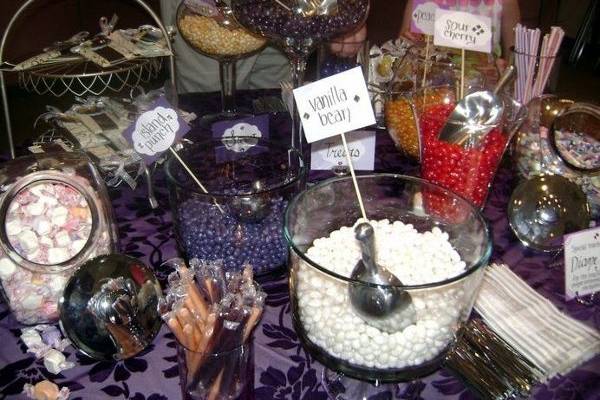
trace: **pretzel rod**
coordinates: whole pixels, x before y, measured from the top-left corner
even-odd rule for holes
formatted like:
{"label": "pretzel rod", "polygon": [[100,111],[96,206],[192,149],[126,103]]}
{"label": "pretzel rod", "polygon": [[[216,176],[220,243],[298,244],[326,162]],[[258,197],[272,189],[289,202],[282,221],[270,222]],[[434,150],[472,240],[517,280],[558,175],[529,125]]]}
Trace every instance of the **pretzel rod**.
{"label": "pretzel rod", "polygon": [[245,343],[248,339],[262,313],[262,309],[258,307],[253,307],[251,314],[246,323],[244,328],[243,339],[243,343]]}
{"label": "pretzel rod", "polygon": [[176,318],[172,317],[168,319],[167,324],[170,329],[174,334],[176,337],[184,346],[190,348],[189,343],[183,332],[183,330],[180,324]]}
{"label": "pretzel rod", "polygon": [[208,317],[209,312],[208,310],[208,306],[201,296],[195,283],[193,281],[188,285],[187,290],[188,296],[193,304],[194,310],[198,313],[200,317],[204,320]]}
{"label": "pretzel rod", "polygon": [[211,388],[208,394],[207,400],[214,400],[218,399],[218,394],[219,396],[221,382],[223,374],[223,370],[221,370],[221,371],[217,377],[217,378],[211,387]]}

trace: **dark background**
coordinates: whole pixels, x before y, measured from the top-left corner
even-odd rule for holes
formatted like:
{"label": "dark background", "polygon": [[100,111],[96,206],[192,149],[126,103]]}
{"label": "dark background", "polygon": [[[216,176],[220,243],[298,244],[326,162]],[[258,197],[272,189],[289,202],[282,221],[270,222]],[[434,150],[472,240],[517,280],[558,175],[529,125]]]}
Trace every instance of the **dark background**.
{"label": "dark background", "polygon": [[[98,20],[102,15],[110,18],[115,11],[119,17],[118,27],[122,28],[138,26],[144,23],[153,23],[150,17],[134,0],[36,0],[16,22],[7,40],[4,59],[12,62],[21,61],[30,56],[40,53],[42,48],[55,41],[64,39],[82,30],[94,32],[99,31]],[[561,50],[563,61],[560,66],[557,94],[578,100],[600,101],[600,77],[594,67],[599,57],[598,45],[587,45],[578,65],[567,65],[566,60],[578,29],[586,13],[589,2],[598,0],[519,0],[523,23],[531,27],[540,26],[544,32],[551,25],[560,25],[567,31],[567,37]],[[18,87],[15,74],[6,73],[5,78],[9,87],[8,92],[14,137],[18,144],[35,135],[32,128],[34,119],[43,112],[46,104],[65,107],[73,103],[72,96],[64,96],[58,99],[52,96],[39,96],[28,93]],[[404,0],[371,0],[371,9],[368,22],[370,42],[379,44],[394,37],[398,34],[405,2]],[[9,20],[25,0],[0,0],[0,32],[4,32]],[[7,153],[7,147],[4,119],[0,112],[0,153]],[[159,0],[147,0],[147,4],[160,13]],[[590,42],[598,44],[598,31]],[[595,25],[596,31],[600,30],[600,23],[598,19]],[[163,81],[169,77],[165,73],[159,79]]]}

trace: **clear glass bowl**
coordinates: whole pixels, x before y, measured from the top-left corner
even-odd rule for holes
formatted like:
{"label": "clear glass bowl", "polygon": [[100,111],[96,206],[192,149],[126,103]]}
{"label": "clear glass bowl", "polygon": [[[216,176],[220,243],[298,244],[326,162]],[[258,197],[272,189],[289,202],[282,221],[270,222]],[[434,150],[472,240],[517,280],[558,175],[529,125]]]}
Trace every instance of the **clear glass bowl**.
{"label": "clear glass bowl", "polygon": [[[303,344],[312,355],[329,368],[358,379],[383,382],[413,379],[428,374],[438,368],[444,356],[456,340],[459,329],[469,317],[478,288],[491,253],[492,246],[487,224],[479,210],[466,200],[447,190],[418,178],[387,174],[378,174],[357,177],[365,203],[367,214],[372,221],[385,219],[411,224],[420,233],[430,231],[436,227],[448,234],[448,240],[465,264],[464,270],[456,275],[440,281],[401,287],[410,294],[417,314],[413,324],[392,333],[385,333],[368,325],[355,315],[348,297],[349,284],[376,286],[372,284],[350,279],[349,274],[334,272],[333,261],[319,263],[309,256],[316,240],[329,237],[332,232],[344,227],[352,227],[361,215],[353,195],[353,184],[350,178],[336,178],[325,181],[301,193],[291,201],[286,212],[285,236],[290,246],[290,290],[293,324]],[[348,260],[347,270],[351,271],[361,254],[355,250],[356,261]],[[353,242],[338,250],[345,255],[352,252]],[[408,262],[400,267],[409,269],[415,266]],[[404,239],[400,236],[392,239],[399,244]],[[376,243],[383,240],[376,232]]]}
{"label": "clear glass bowl", "polygon": [[251,264],[257,277],[262,277],[279,272],[286,266],[288,255],[287,246],[283,237],[283,215],[289,200],[304,187],[306,171],[300,154],[295,150],[264,140],[237,137],[233,139],[215,140],[186,145],[178,154],[201,182],[208,193],[203,192],[175,158],[170,158],[165,166],[169,184],[169,197],[173,215],[177,242],[186,259],[197,258],[208,261],[223,260],[226,269],[240,269],[246,261]]}

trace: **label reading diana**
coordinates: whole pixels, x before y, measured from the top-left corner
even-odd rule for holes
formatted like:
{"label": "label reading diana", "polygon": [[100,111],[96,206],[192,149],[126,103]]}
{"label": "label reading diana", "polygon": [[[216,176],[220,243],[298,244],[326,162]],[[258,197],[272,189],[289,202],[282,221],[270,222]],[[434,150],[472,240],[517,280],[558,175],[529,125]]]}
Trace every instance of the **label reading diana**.
{"label": "label reading diana", "polygon": [[332,136],[362,128],[374,124],[375,120],[373,110],[361,67],[357,67],[298,88],[293,91],[299,114],[304,130],[307,142],[312,143]]}
{"label": "label reading diana", "polygon": [[438,8],[435,12],[434,44],[437,46],[442,46],[475,51],[487,53],[491,53],[491,41],[492,37],[491,24],[491,20],[489,17],[458,11],[452,11]]}
{"label": "label reading diana", "polygon": [[570,234],[564,236],[565,280],[565,288],[566,296],[570,299],[579,296],[583,296],[600,291],[600,227],[589,229]]}
{"label": "label reading diana", "polygon": [[153,104],[150,109],[139,116],[136,121],[129,126],[123,133],[124,138],[131,144],[134,149],[144,160],[146,164],[150,164],[160,157],[162,153],[170,148],[174,143],[182,138],[190,130],[189,126],[172,107],[162,95]]}

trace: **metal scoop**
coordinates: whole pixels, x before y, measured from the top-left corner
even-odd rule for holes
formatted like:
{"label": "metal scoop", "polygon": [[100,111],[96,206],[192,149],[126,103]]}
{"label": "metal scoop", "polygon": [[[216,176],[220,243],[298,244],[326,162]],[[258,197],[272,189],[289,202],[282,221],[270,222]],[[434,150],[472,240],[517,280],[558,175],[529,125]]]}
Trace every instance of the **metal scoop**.
{"label": "metal scoop", "polygon": [[498,95],[499,91],[509,82],[516,69],[512,65],[507,67],[497,84],[493,92],[489,91],[480,91],[472,93],[464,97],[456,106],[443,127],[439,135],[439,140],[465,147],[466,146],[476,147],[479,142],[493,129],[501,123],[504,112],[504,102]]}
{"label": "metal scoop", "polygon": [[[367,222],[356,225],[355,236],[361,245],[362,259],[358,261],[351,275],[352,279],[362,283],[350,283],[349,288],[349,297],[355,313],[368,324],[381,330],[391,333],[400,331],[414,323],[416,316],[410,295],[405,290],[401,289],[402,283],[396,276],[383,267],[375,263],[374,231],[372,226]],[[370,287],[367,283],[375,284],[381,286]]]}

